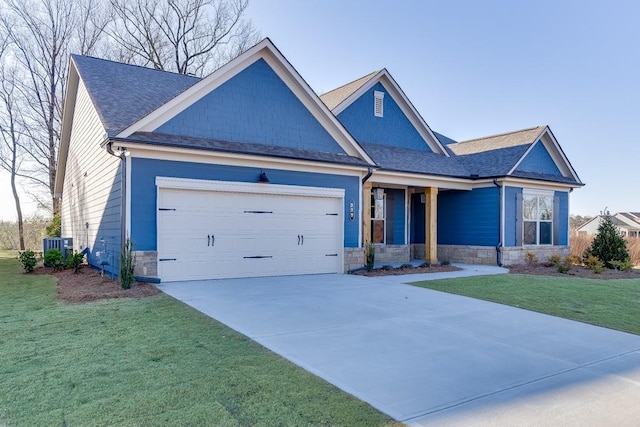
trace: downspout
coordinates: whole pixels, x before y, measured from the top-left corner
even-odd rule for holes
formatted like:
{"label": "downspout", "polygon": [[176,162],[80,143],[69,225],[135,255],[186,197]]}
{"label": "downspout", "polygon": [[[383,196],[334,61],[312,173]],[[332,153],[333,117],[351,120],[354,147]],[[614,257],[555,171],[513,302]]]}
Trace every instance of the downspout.
{"label": "downspout", "polygon": [[368,168],[368,172],[362,179],[362,184],[364,184],[372,175],[374,171],[374,169],[370,167]]}
{"label": "downspout", "polygon": [[105,148],[107,152],[111,155],[120,159],[121,161],[121,168],[122,172],[121,177],[121,213],[120,211],[121,219],[121,248],[123,248],[126,243],[126,196],[126,156],[124,152],[117,154],[113,151],[112,146],[112,141],[106,138]]}
{"label": "downspout", "polygon": [[502,226],[502,208],[503,210],[502,202],[503,196],[502,198],[502,193],[504,189],[503,185],[499,184],[497,179],[493,178],[493,183],[499,190],[499,208],[498,215],[499,219],[498,224],[499,225],[498,230],[498,243],[495,248],[496,250],[496,261],[498,266],[502,268],[502,249],[503,245]]}

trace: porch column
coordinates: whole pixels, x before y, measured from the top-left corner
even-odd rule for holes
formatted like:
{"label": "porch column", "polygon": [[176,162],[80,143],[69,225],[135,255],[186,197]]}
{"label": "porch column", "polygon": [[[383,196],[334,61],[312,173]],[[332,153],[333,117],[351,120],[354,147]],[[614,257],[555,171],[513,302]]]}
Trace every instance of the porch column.
{"label": "porch column", "polygon": [[438,188],[429,187],[425,189],[425,261],[435,265],[438,262],[437,251],[437,200]]}
{"label": "porch column", "polygon": [[371,198],[372,182],[365,182],[363,185],[362,204],[363,214],[362,216],[363,220],[362,229],[363,247],[366,247],[367,243],[371,241]]}

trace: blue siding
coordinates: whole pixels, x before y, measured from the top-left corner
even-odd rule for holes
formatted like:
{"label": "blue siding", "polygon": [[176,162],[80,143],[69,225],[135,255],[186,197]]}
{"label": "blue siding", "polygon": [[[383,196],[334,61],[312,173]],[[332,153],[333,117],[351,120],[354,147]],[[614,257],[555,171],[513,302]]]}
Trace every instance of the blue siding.
{"label": "blue siding", "polygon": [[387,238],[386,240],[387,244],[401,245],[405,243],[405,219],[406,215],[405,210],[405,190],[399,189],[385,189],[385,193],[387,194]]}
{"label": "blue siding", "polygon": [[524,171],[541,173],[558,176],[562,176],[562,174],[546,149],[542,143],[543,142],[538,141],[531,151],[527,155],[520,164],[517,169],[519,171]]}
{"label": "blue siding", "polygon": [[559,212],[553,214],[557,216],[556,218],[559,222],[559,228],[558,245],[568,245],[568,236],[569,214],[569,192],[564,192],[556,191],[554,196],[559,198]]}
{"label": "blue siding", "polygon": [[[88,244],[91,250],[87,257],[88,264],[96,267],[101,268],[100,261],[107,262],[104,267],[105,271],[109,276],[114,277],[119,276],[119,261],[122,242],[122,223],[121,219],[122,211],[122,192],[121,183],[122,169],[120,168],[112,183],[108,199],[104,210],[102,211],[95,240]],[[101,253],[100,257],[96,256],[99,251]]]}
{"label": "blue siding", "polygon": [[[358,141],[419,150],[432,151],[381,83],[379,82],[337,116],[340,121]],[[383,117],[374,117],[374,91],[380,91],[385,93],[384,100]]]}
{"label": "blue siding", "polygon": [[245,142],[343,154],[343,150],[264,60],[259,60],[158,128],[157,132],[206,138],[228,141]]}
{"label": "blue siding", "polygon": [[425,204],[421,202],[421,194],[417,193],[411,195],[411,219],[410,242],[418,244],[425,244]]}
{"label": "blue siding", "polygon": [[518,194],[522,194],[522,188],[512,187],[507,186],[505,189],[505,227],[504,246],[508,246],[511,247],[516,246],[516,237],[517,223],[516,214],[517,210],[516,206]]}
{"label": "blue siding", "polygon": [[438,196],[438,244],[461,245],[494,246],[498,245],[499,233],[499,190],[496,186],[468,191],[462,191],[454,190],[441,192]]}
{"label": "blue siding", "polygon": [[[244,167],[213,165],[197,163],[133,158],[131,162],[131,180],[132,184],[131,195],[132,204],[131,209],[131,235],[138,251],[152,251],[157,250],[156,203],[156,187],[155,180],[156,176],[213,180],[248,182],[257,182],[261,169]],[[296,172],[268,169],[264,169],[272,184],[295,185],[345,189],[344,226],[344,247],[358,247],[358,233],[359,179],[355,177],[347,177],[338,175]],[[349,200],[353,200],[356,208],[355,220],[349,220]]]}

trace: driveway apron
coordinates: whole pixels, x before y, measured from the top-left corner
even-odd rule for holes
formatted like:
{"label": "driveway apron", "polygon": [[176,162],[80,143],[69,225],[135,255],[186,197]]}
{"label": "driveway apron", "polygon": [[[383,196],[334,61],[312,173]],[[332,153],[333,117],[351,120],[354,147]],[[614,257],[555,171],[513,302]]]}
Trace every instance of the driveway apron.
{"label": "driveway apron", "polygon": [[[396,419],[410,425],[466,424],[577,425],[608,423],[637,425],[640,415],[640,336],[633,335],[511,307],[411,286],[402,282],[426,279],[425,275],[375,278],[334,274],[166,283],[157,286],[164,292],[230,327]],[[494,273],[499,271],[467,268],[462,275]]]}

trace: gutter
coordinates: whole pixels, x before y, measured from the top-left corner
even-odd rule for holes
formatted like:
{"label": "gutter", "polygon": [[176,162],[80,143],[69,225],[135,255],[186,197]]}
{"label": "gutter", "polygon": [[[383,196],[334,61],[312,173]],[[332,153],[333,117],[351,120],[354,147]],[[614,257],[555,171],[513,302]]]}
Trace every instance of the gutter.
{"label": "gutter", "polygon": [[375,170],[371,167],[369,167],[368,170],[367,174],[362,178],[362,184],[364,184],[372,175],[374,171]]}
{"label": "gutter", "polygon": [[503,235],[502,237],[502,211],[504,208],[502,201],[503,197],[504,186],[498,183],[497,179],[493,178],[493,184],[499,188],[499,211],[498,215],[499,217],[498,226],[499,224],[498,231],[498,243],[495,248],[496,250],[496,261],[498,266],[501,267],[503,266],[502,259]]}

